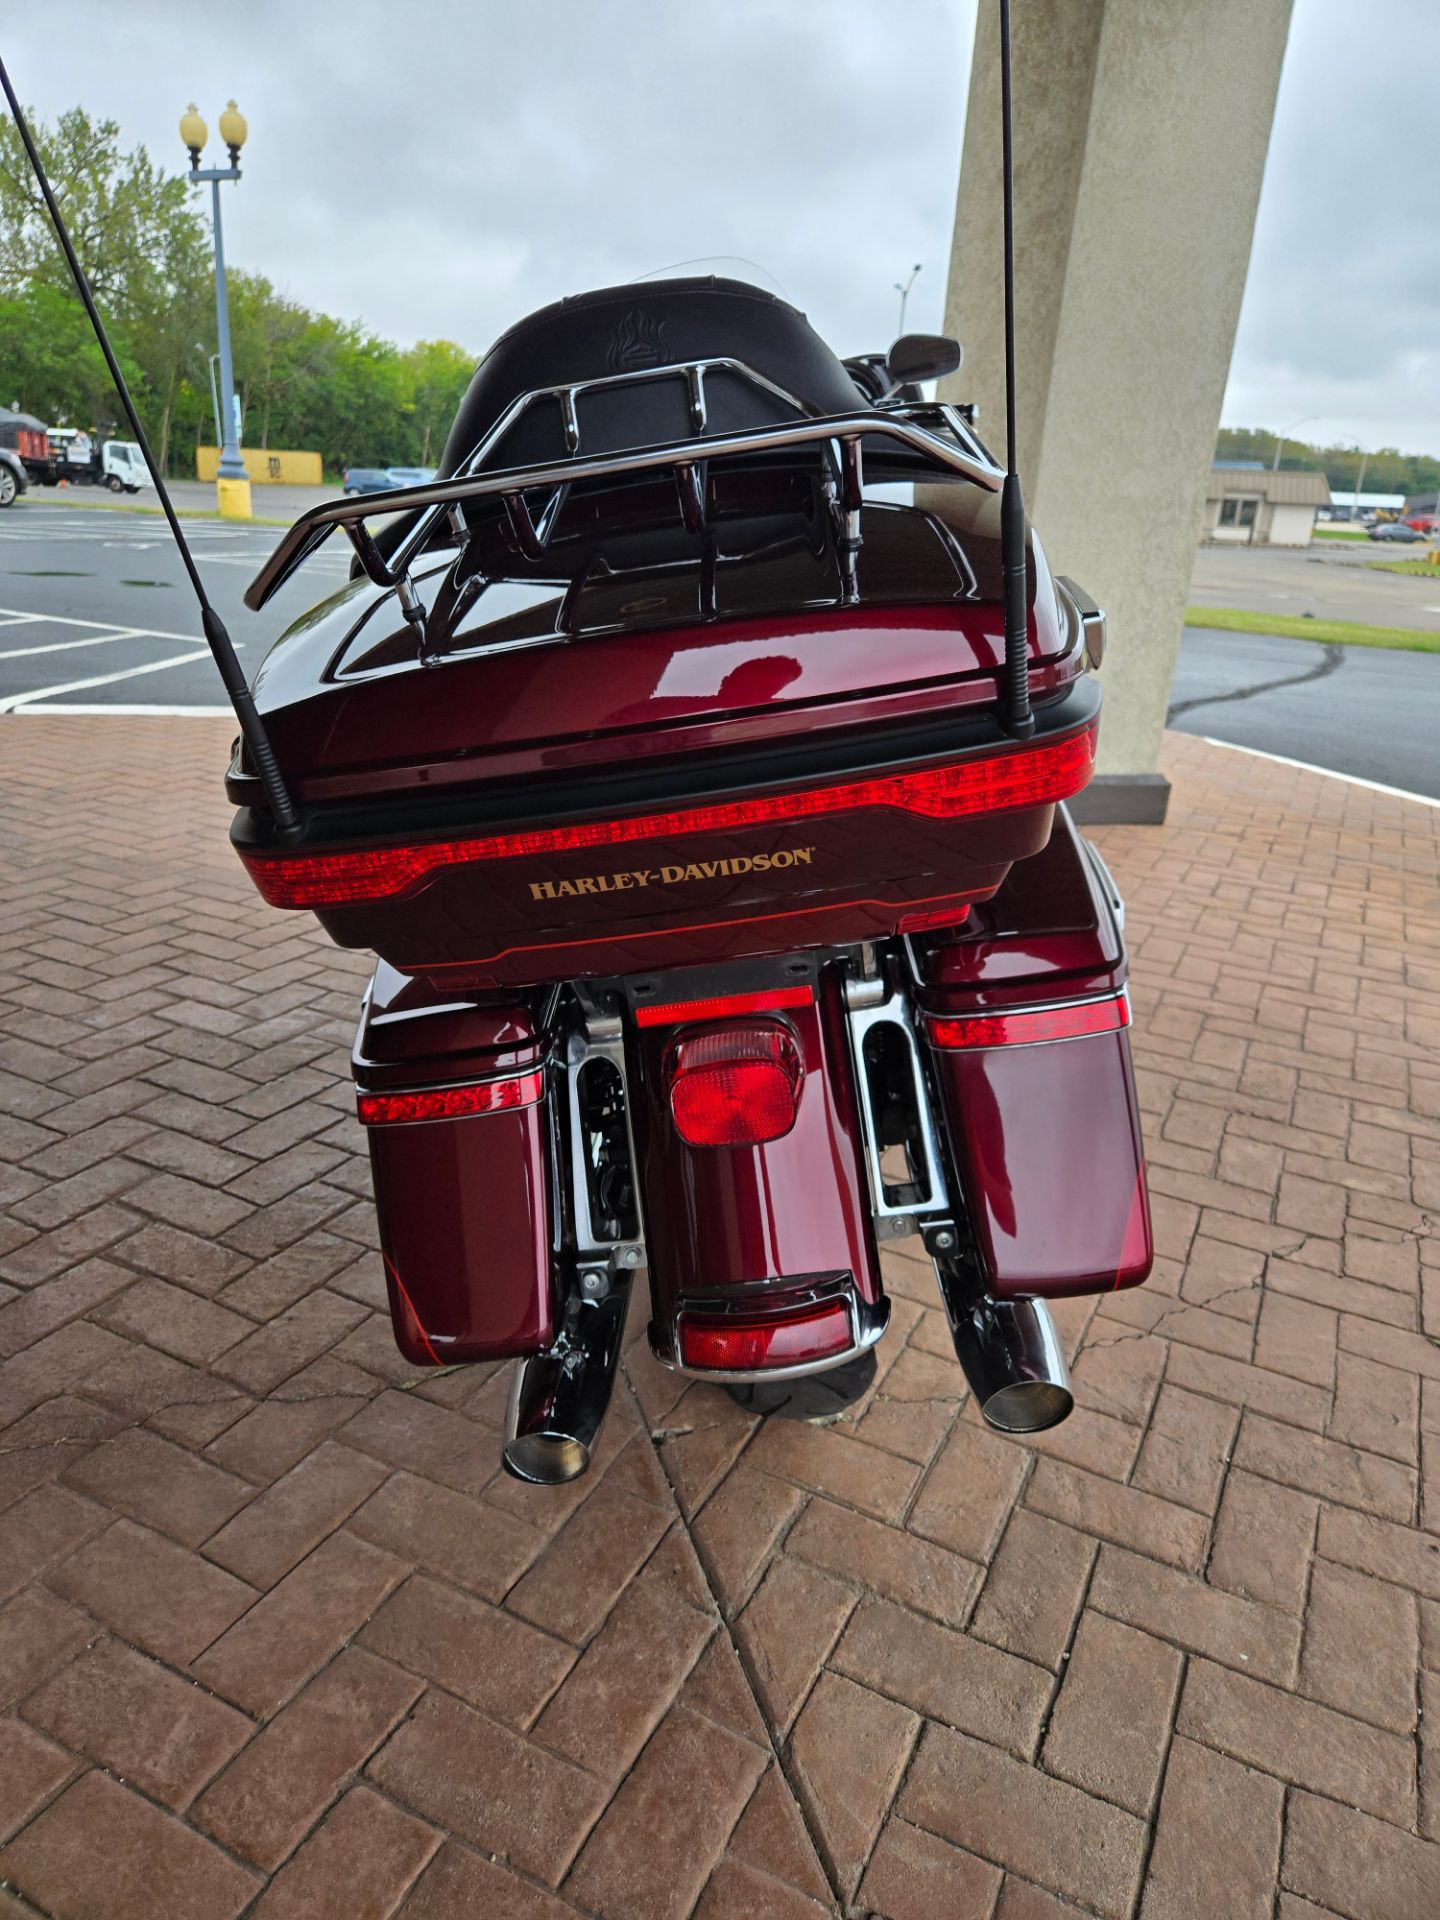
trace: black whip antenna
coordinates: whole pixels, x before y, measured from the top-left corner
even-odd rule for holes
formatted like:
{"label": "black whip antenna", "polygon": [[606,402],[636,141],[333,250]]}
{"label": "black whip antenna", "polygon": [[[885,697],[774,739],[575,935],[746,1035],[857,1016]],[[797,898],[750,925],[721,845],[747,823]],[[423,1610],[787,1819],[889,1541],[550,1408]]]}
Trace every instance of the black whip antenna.
{"label": "black whip antenna", "polygon": [[1002,128],[1005,389],[1007,468],[1001,496],[1001,536],[1005,653],[1003,719],[1008,730],[1017,737],[1030,737],[1036,728],[1029,693],[1026,530],[1026,515],[1022,487],[1017,468],[1014,291],[1014,220],[1010,11],[1009,0],[999,0]]}
{"label": "black whip antenna", "polygon": [[279,832],[293,834],[298,825],[295,809],[225,624],[209,598],[138,415],[3,60],[0,60],[0,83],[80,297],[94,331],[135,441],[139,444],[198,603],[204,637],[216,663]]}

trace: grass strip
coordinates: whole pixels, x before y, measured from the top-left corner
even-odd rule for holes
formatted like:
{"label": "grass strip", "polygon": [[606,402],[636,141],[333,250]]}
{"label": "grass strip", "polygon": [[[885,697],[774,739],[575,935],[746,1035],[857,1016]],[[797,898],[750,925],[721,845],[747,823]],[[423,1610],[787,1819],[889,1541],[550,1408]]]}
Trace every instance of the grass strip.
{"label": "grass strip", "polygon": [[[13,503],[18,507],[39,506],[72,507],[88,511],[132,514],[163,518],[163,508],[139,502],[95,498],[77,499],[68,490],[63,494],[47,489],[47,497],[42,499],[25,496]],[[182,519],[205,520],[230,519],[230,524],[288,528],[293,520],[255,516],[239,519],[223,516],[216,509],[196,509],[176,503],[176,513]]]}
{"label": "grass strip", "polygon": [[1192,605],[1186,609],[1185,624],[1192,627],[1303,639],[1322,644],[1330,643],[1386,649],[1440,653],[1440,632],[1378,626],[1246,610]]}
{"label": "grass strip", "polygon": [[1354,541],[1367,539],[1367,535],[1363,530],[1349,527],[1317,524],[1313,530],[1313,537],[1317,539]]}
{"label": "grass strip", "polygon": [[1370,569],[1430,578],[1440,583],[1440,565],[1426,560],[1418,559],[1395,560],[1373,560],[1365,563]]}

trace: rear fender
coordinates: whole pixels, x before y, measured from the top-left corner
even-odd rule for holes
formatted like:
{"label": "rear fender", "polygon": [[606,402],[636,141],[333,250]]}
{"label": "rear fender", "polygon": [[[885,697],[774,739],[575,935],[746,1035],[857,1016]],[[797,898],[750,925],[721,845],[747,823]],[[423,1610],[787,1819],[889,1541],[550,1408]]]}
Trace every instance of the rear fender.
{"label": "rear fender", "polygon": [[848,1290],[854,1297],[858,1344],[872,1344],[887,1317],[863,1168],[861,1123],[854,1092],[838,977],[822,974],[814,999],[780,1013],[796,1042],[803,1068],[795,1124],[782,1138],[759,1145],[695,1148],[680,1138],[671,1115],[664,1063],[667,1049],[685,1024],[649,1026],[630,1033],[630,1078],[636,1097],[637,1156],[646,1225],[653,1313],[650,1337],[658,1358],[676,1364],[676,1320],[682,1308],[781,1307],[809,1291]]}

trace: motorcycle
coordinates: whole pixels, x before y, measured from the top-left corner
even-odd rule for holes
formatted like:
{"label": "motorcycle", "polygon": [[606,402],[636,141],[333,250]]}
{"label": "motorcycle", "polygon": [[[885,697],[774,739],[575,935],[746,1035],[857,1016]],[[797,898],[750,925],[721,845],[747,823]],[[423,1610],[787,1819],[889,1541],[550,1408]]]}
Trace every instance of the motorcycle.
{"label": "motorcycle", "polygon": [[434,482],[312,508],[288,531],[245,596],[257,612],[338,527],[353,546],[352,579],[273,644],[250,689],[195,573],[203,620],[243,729],[227,777],[238,856],[271,907],[312,913],[337,944],[376,954],[351,1063],[369,1148],[394,1339],[416,1366],[515,1360],[503,1462],[520,1479],[557,1485],[586,1471],[610,1398],[632,1289],[648,1287],[648,1346],[662,1366],[746,1392],[823,1373],[862,1385],[889,1320],[880,1251],[909,1236],[929,1255],[961,1369],[988,1424],[1018,1434],[1053,1426],[1073,1403],[1048,1300],[1141,1283],[1153,1257],[1129,1030],[1122,906],[1108,871],[1065,810],[1094,769],[1105,618],[1079,585],[1051,574],[1018,488],[978,438],[972,409],[925,397],[924,385],[959,366],[955,342],[912,334],[883,354],[842,361],[790,305],[743,282],[697,277],[615,287],[561,302],[517,323],[479,363]]}

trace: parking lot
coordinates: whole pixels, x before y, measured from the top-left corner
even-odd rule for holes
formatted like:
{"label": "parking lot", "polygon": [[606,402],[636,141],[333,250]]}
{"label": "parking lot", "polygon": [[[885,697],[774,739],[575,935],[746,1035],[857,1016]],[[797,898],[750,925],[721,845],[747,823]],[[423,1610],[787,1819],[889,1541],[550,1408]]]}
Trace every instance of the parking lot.
{"label": "parking lot", "polygon": [[[43,708],[52,711],[187,709],[225,711],[218,677],[200,635],[194,600],[167,528],[159,517],[29,501],[0,518],[0,713]],[[286,587],[261,617],[244,609],[241,594],[279,537],[279,529],[196,519],[183,522],[208,590],[230,629],[242,662],[250,674],[275,635],[306,606],[344,582],[349,548],[338,542],[309,562],[303,580]]]}

